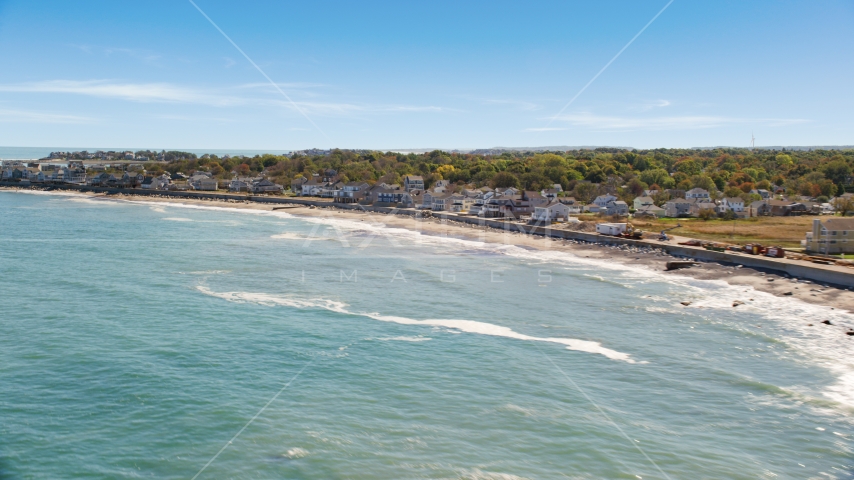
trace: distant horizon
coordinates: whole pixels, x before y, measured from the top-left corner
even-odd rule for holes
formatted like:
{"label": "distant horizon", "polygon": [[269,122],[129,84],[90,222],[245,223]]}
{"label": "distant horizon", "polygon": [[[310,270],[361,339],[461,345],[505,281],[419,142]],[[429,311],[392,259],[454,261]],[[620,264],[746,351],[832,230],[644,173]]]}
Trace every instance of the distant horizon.
{"label": "distant horizon", "polygon": [[[180,151],[201,155],[207,154],[224,155],[241,155],[250,156],[267,154],[280,155],[286,155],[298,151],[311,150],[313,149],[266,149],[216,148],[212,149],[198,148],[181,148],[163,147],[159,148],[143,147],[80,147],[58,146],[0,146],[0,160],[28,160],[46,158],[51,152],[62,151],[85,151],[89,152],[104,151]],[[361,150],[385,152],[413,153],[420,154],[437,150],[449,152],[467,153],[486,150],[514,152],[535,151],[561,151],[590,150],[603,148],[627,150],[646,151],[661,149],[688,150],[741,149],[750,150],[752,147],[726,146],[688,147],[664,147],[642,148],[623,146],[593,145],[575,146],[504,147],[446,148],[352,148],[348,147],[316,148],[318,150]],[[845,150],[854,149],[854,145],[792,145],[760,146],[753,147],[754,150]],[[32,154],[23,153],[32,149]]]}

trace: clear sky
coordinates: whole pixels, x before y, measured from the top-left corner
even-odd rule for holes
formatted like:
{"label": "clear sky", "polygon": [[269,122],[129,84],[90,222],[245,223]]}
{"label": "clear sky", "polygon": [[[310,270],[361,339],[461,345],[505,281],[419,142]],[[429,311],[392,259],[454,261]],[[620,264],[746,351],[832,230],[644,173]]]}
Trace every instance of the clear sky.
{"label": "clear sky", "polygon": [[104,1],[0,0],[0,146],[105,146],[147,148],[290,149],[321,147],[396,149],[413,148],[484,148],[497,146],[600,145],[641,147],[748,146],[754,133],[757,145],[854,145],[854,0],[675,0],[561,115],[556,115],[666,4],[669,0],[352,2],[334,1],[227,2],[219,0],[193,0],[278,86],[279,92],[188,0]]}

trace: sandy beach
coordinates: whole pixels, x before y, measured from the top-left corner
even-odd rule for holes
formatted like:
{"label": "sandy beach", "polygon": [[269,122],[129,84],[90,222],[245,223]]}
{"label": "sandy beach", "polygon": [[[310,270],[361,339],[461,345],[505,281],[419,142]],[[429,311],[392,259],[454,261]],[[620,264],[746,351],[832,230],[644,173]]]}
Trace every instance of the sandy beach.
{"label": "sandy beach", "polygon": [[[275,209],[297,216],[342,218],[357,221],[366,221],[372,224],[418,231],[425,235],[443,236],[491,243],[515,245],[533,249],[559,251],[576,255],[582,258],[603,259],[637,267],[641,267],[671,275],[687,276],[705,280],[722,280],[732,285],[748,287],[782,297],[787,296],[809,303],[854,312],[854,292],[802,279],[794,279],[787,276],[746,267],[727,265],[714,262],[699,262],[695,267],[665,272],[665,263],[676,258],[658,249],[649,249],[600,245],[591,243],[567,241],[485,227],[481,227],[435,218],[417,218],[407,215],[394,215],[336,208],[334,206],[313,208],[295,205],[285,207],[245,201],[202,200],[151,196],[78,193],[89,197],[117,201],[155,202],[271,211]],[[746,288],[744,302],[750,302],[750,289]],[[817,324],[824,319],[803,319],[808,323]]]}

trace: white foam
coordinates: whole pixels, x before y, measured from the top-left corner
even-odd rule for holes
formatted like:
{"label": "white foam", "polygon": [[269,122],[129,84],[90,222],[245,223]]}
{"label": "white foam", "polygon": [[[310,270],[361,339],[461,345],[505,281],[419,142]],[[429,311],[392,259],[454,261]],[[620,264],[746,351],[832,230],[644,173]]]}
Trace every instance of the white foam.
{"label": "white foam", "polygon": [[167,221],[186,222],[193,222],[193,220],[188,218],[178,217],[166,217],[161,220]]}
{"label": "white foam", "polygon": [[603,347],[599,342],[568,338],[552,337],[545,338],[526,335],[516,332],[510,328],[479,321],[452,319],[436,319],[418,320],[405,317],[386,315],[375,313],[360,313],[349,311],[346,303],[325,299],[298,299],[262,293],[242,292],[215,292],[202,285],[196,287],[201,293],[233,302],[242,303],[254,303],[267,306],[285,306],[304,309],[309,308],[320,308],[347,315],[355,315],[367,317],[375,320],[406,325],[418,325],[442,327],[469,333],[509,338],[520,340],[545,342],[562,344],[569,350],[598,354],[614,360],[619,360],[631,363],[636,363],[628,354]]}
{"label": "white foam", "polygon": [[300,240],[304,240],[309,238],[305,236],[297,233],[289,232],[284,232],[286,233],[271,235],[270,238],[277,239]]}
{"label": "white foam", "polygon": [[395,341],[416,342],[422,342],[432,340],[432,338],[428,337],[423,337],[401,336],[397,336],[395,337],[388,337],[376,338],[376,340],[383,341]]}
{"label": "white foam", "polygon": [[230,270],[208,270],[204,271],[200,271],[182,272],[178,272],[179,274],[196,275],[222,275],[227,274],[231,272]]}
{"label": "white foam", "polygon": [[302,458],[310,454],[307,450],[297,447],[288,450],[283,456],[292,460]]}

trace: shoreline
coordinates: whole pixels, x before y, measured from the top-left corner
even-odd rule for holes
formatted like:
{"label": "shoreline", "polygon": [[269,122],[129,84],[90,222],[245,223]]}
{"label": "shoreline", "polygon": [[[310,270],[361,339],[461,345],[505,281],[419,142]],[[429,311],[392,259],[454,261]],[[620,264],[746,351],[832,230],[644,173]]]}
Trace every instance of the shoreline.
{"label": "shoreline", "polygon": [[[738,265],[727,265],[713,261],[697,260],[694,267],[667,272],[663,268],[667,261],[681,259],[653,246],[610,245],[574,240],[566,240],[505,230],[493,227],[472,225],[453,220],[436,218],[419,218],[409,215],[397,215],[338,208],[333,205],[313,208],[292,204],[285,208],[281,205],[240,200],[231,201],[211,199],[176,198],[164,196],[125,194],[109,194],[62,190],[55,193],[83,196],[87,198],[120,201],[220,207],[272,212],[277,211],[300,217],[313,218],[322,217],[362,221],[370,220],[373,225],[404,229],[438,237],[448,237],[496,244],[511,245],[541,251],[558,251],[584,258],[617,262],[626,266],[639,267],[662,274],[683,276],[701,280],[719,280],[733,286],[746,287],[777,296],[797,299],[806,303],[854,313],[854,291],[848,290],[809,280],[795,279],[786,274]],[[34,192],[35,190],[0,187],[0,190]],[[816,325],[825,319],[803,319]]]}

